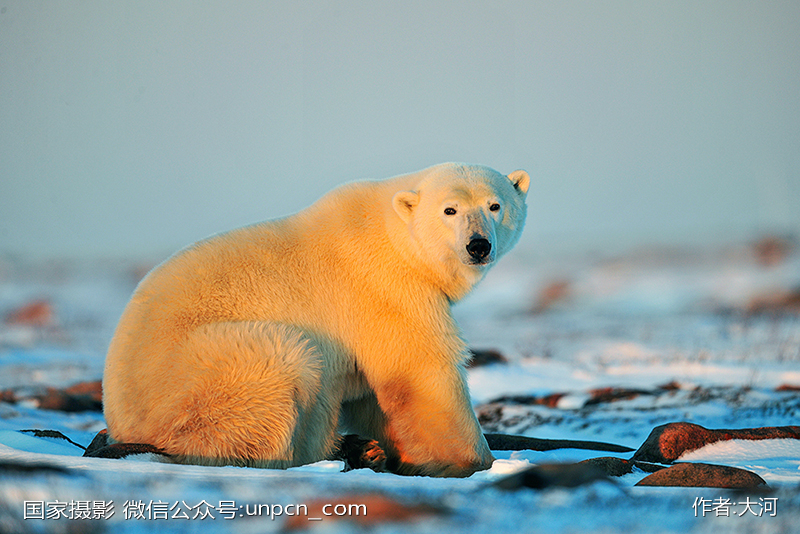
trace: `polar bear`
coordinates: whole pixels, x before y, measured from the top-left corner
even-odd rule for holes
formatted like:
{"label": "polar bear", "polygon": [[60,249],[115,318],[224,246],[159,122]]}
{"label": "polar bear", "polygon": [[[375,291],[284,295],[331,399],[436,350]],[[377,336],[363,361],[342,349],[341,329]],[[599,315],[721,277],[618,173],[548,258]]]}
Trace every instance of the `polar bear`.
{"label": "polar bear", "polygon": [[519,239],[525,220],[529,174],[520,170],[505,176],[487,167],[449,163],[381,181],[356,182],[339,187],[295,215],[213,236],[182,250],[151,271],[140,283],[123,313],[108,350],[103,379],[104,411],[111,442],[149,444],[183,463],[283,468],[329,459],[340,440],[338,428],[378,442],[386,455],[386,466],[395,473],[437,476],[466,476],[491,466],[493,458],[472,408],[464,373],[468,352],[450,310]]}

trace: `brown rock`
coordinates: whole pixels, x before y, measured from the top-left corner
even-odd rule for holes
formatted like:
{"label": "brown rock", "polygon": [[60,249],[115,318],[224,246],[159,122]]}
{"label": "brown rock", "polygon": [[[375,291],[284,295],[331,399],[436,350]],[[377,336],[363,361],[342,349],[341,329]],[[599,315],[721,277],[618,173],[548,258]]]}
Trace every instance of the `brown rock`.
{"label": "brown rock", "polygon": [[668,464],[673,462],[686,452],[692,451],[712,443],[734,439],[747,440],[778,439],[800,439],[800,427],[796,426],[776,427],[766,427],[746,429],[729,429],[711,430],[695,424],[683,422],[678,422],[659,426],[655,428],[634,455],[633,460],[646,462]]}
{"label": "brown rock", "polygon": [[499,397],[482,406],[502,404],[525,405],[539,405],[546,406],[550,408],[556,408],[560,400],[568,394],[566,393],[553,393],[548,395],[540,397],[529,395],[507,395]]}
{"label": "brown rock", "polygon": [[36,400],[40,409],[69,412],[94,411],[102,411],[102,381],[98,381],[80,382],[63,389],[49,387],[45,388],[38,388],[33,391],[23,388],[19,391],[9,390],[0,391],[0,402],[18,402],[26,400]]}
{"label": "brown rock", "polygon": [[747,306],[746,311],[751,314],[764,314],[771,315],[794,314],[800,313],[800,288],[795,288],[791,290],[778,290],[753,297]]}
{"label": "brown rock", "polygon": [[4,322],[11,325],[24,325],[38,327],[46,327],[53,326],[55,319],[55,314],[52,306],[49,301],[41,299],[29,302],[22,306],[9,312],[5,317]]}
{"label": "brown rock", "polygon": [[681,389],[682,388],[680,384],[676,381],[671,381],[671,382],[664,384],[658,386],[658,389],[664,391],[677,391]]}
{"label": "brown rock", "polygon": [[766,267],[771,267],[783,263],[789,255],[793,247],[793,243],[788,239],[778,236],[769,235],[762,238],[753,244],[753,251],[756,258],[760,264]]}
{"label": "brown rock", "polygon": [[640,486],[687,487],[724,488],[737,489],[748,489],[766,485],[765,481],[755,473],[738,468],[700,463],[680,463],[658,471],[644,478],[635,485]]}
{"label": "brown rock", "polygon": [[557,280],[548,284],[543,288],[540,291],[533,308],[532,313],[538,314],[546,311],[556,304],[566,299],[570,295],[571,283],[567,280]]}

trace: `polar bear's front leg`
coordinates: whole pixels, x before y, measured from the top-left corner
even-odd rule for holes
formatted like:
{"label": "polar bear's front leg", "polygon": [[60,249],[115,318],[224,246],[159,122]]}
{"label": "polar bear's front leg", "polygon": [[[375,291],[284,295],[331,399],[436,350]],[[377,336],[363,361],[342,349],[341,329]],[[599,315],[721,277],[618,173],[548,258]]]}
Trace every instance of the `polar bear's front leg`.
{"label": "polar bear's front leg", "polygon": [[385,415],[384,441],[381,442],[387,454],[387,468],[399,474],[460,477],[469,476],[477,471],[490,468],[494,460],[471,405],[463,367],[455,365],[437,365],[430,364],[416,369],[412,375],[404,374],[387,375],[379,378],[373,382],[373,387],[381,409]]}

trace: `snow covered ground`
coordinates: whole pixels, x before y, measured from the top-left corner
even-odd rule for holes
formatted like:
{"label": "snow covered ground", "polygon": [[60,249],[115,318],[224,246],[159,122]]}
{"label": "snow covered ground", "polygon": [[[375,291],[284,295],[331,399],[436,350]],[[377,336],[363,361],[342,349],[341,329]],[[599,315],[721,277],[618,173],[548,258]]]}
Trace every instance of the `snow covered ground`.
{"label": "snow covered ground", "polygon": [[[498,452],[494,468],[463,480],[400,477],[361,470],[343,473],[339,462],[326,462],[285,471],[169,465],[160,462],[82,458],[82,449],[63,441],[18,432],[23,429],[56,429],[85,446],[104,425],[101,412],[69,413],[39,409],[34,394],[46,387],[60,387],[101,378],[105,350],[119,315],[147,264],[132,262],[67,262],[31,265],[19,260],[0,259],[0,317],[36,299],[50,303],[50,313],[37,324],[0,323],[0,391],[14,391],[16,402],[0,402],[0,532],[266,532],[295,529],[334,532],[586,532],[795,532],[800,520],[800,440],[722,441],[684,455],[680,461],[714,463],[749,469],[769,483],[769,491],[739,492],[718,489],[634,487],[647,473],[639,472],[573,489],[503,491],[490,483],[532,464],[576,461],[599,456],[631,457],[631,453],[613,454],[581,450]],[[655,426],[683,420],[714,429],[798,425],[800,414],[800,315],[763,305],[800,286],[800,257],[796,254],[766,264],[748,245],[708,250],[643,250],[613,259],[581,257],[551,259],[520,254],[503,260],[476,291],[456,307],[455,313],[472,348],[498,350],[509,362],[471,369],[469,380],[475,406],[487,431],[523,434],[540,438],[598,440],[638,448]],[[597,390],[632,392],[598,402]],[[381,506],[388,499],[390,509],[407,514],[395,522]],[[366,503],[367,517],[357,509],[345,503]],[[548,287],[557,288],[545,302],[540,297]],[[78,523],[75,518],[86,514],[99,518]],[[524,401],[552,396],[550,404]]]}

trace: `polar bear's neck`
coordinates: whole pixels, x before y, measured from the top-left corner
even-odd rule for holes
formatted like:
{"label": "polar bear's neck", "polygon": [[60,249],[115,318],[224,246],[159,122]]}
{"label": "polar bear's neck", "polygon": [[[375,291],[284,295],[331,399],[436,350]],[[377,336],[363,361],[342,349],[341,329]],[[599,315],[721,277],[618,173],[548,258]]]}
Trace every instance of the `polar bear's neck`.
{"label": "polar bear's neck", "polygon": [[[304,224],[325,235],[325,246],[331,246],[343,252],[336,256],[351,263],[348,268],[354,276],[378,289],[381,284],[407,283],[420,298],[427,299],[433,294],[442,295],[451,302],[460,301],[482,278],[484,273],[453,258],[449,262],[438,258],[426,258],[414,241],[405,222],[398,217],[392,206],[392,198],[397,191],[413,186],[413,179],[404,176],[389,180],[356,182],[337,188],[301,214]],[[337,206],[337,210],[331,210],[330,206]]]}

